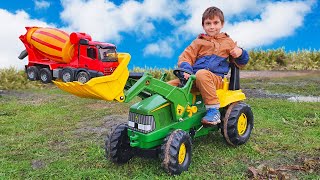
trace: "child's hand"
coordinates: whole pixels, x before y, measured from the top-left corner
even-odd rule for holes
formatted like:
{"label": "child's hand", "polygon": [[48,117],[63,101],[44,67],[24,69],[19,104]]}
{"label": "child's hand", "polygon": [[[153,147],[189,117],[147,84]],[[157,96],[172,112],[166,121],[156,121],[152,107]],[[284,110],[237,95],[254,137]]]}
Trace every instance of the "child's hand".
{"label": "child's hand", "polygon": [[242,55],[242,49],[237,46],[237,42],[235,42],[235,46],[236,44],[235,48],[230,51],[230,55],[234,58],[237,58]]}
{"label": "child's hand", "polygon": [[187,81],[190,76],[190,74],[186,73],[183,74],[185,79],[186,79]]}

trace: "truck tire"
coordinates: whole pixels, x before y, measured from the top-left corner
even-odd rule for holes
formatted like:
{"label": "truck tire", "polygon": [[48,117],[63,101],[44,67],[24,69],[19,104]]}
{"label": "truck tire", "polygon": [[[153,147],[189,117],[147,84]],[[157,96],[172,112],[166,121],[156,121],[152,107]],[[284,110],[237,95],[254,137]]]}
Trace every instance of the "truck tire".
{"label": "truck tire", "polygon": [[251,134],[254,124],[254,119],[252,111],[250,106],[242,102],[238,103],[235,103],[229,106],[229,108],[227,109],[225,117],[223,121],[223,125],[221,128],[221,132],[223,136],[227,143],[233,146],[236,146],[241,145],[247,142]]}
{"label": "truck tire", "polygon": [[121,124],[117,126],[107,135],[107,136],[105,144],[106,158],[110,158],[111,161],[115,163],[122,164],[127,162],[132,158],[134,154],[134,150],[133,149],[130,145],[130,141],[128,135],[128,129],[127,124]]}
{"label": "truck tire", "polygon": [[50,69],[46,68],[42,68],[39,72],[39,77],[41,82],[44,83],[50,83],[52,80],[52,73]]}
{"label": "truck tire", "polygon": [[35,66],[31,66],[29,67],[28,67],[26,72],[27,74],[27,78],[32,81],[38,80],[39,76],[39,71],[37,67]]}
{"label": "truck tire", "polygon": [[78,82],[80,82],[84,84],[85,83],[89,81],[90,79],[89,74],[87,72],[83,71],[82,71],[78,73],[76,78]]}
{"label": "truck tire", "polygon": [[73,69],[68,68],[64,68],[61,73],[61,78],[63,82],[70,82],[74,81],[74,74],[72,70]]}
{"label": "truck tire", "polygon": [[160,158],[162,162],[162,165],[167,172],[172,175],[178,175],[182,173],[183,171],[187,171],[189,166],[191,162],[192,152],[192,146],[191,139],[190,135],[186,132],[182,130],[174,130],[170,135],[165,138],[164,142],[161,147],[161,151]]}

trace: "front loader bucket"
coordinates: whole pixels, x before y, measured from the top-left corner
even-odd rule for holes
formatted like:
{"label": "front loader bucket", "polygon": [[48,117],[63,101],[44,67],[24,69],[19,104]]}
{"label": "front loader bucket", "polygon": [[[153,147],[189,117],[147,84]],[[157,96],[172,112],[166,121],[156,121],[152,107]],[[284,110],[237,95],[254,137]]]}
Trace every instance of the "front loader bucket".
{"label": "front loader bucket", "polygon": [[71,82],[61,82],[53,81],[58,87],[64,91],[68,92],[75,95],[79,97],[87,98],[98,99],[109,101],[118,100],[116,101],[123,102],[124,100],[124,88],[127,80],[129,76],[128,64],[130,60],[130,54],[124,53],[119,53],[118,56],[119,64],[115,71],[110,75],[93,78],[84,84],[77,81]]}

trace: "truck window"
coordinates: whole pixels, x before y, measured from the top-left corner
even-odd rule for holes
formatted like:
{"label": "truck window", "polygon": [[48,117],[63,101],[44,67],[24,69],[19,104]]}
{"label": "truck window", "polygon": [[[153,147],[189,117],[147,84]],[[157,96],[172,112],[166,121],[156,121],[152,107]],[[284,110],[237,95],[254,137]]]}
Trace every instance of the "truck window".
{"label": "truck window", "polygon": [[87,50],[87,56],[93,59],[96,59],[97,55],[96,50],[95,48],[88,47]]}
{"label": "truck window", "polygon": [[109,47],[105,48],[99,48],[99,51],[101,59],[104,62],[116,62],[118,61],[117,56],[116,48],[114,47]]}

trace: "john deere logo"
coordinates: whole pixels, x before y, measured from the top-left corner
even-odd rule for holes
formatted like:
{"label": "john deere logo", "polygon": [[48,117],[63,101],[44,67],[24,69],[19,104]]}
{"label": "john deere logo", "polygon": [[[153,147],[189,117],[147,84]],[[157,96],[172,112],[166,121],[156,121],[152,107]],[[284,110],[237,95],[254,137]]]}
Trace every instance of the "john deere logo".
{"label": "john deere logo", "polygon": [[184,112],[185,108],[182,106],[178,104],[177,107],[176,112],[180,117]]}
{"label": "john deere logo", "polygon": [[135,120],[138,120],[138,115],[136,115],[135,118]]}

